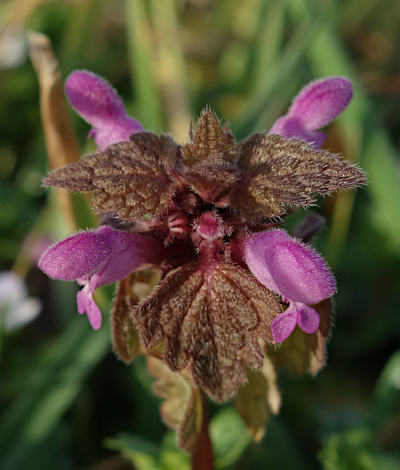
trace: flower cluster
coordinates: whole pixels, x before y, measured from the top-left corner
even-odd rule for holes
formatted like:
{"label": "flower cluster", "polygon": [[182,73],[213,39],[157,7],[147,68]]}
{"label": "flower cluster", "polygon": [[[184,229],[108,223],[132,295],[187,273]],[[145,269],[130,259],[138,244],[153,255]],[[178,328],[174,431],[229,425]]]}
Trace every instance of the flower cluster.
{"label": "flower cluster", "polygon": [[[288,211],[312,205],[316,194],[323,195],[364,184],[366,178],[359,168],[320,148],[325,136],[318,130],[343,111],[351,99],[352,87],[348,79],[336,77],[313,82],[296,97],[287,115],[277,120],[269,133],[255,133],[238,144],[227,126],[222,126],[211,110],[204,110],[190,133],[190,140],[183,145],[177,144],[170,136],[144,131],[140,123],[127,115],[122,102],[114,90],[101,78],[89,72],[77,70],[67,79],[66,92],[71,104],[93,127],[89,135],[94,137],[99,151],[86,156],[79,162],[51,172],[43,182],[47,185],[80,192],[92,192],[92,208],[104,217],[105,223],[97,229],[77,233],[51,247],[40,260],[40,268],[52,278],[77,281],[83,288],[77,295],[78,311],[87,314],[94,329],[101,326],[101,314],[92,297],[94,289],[119,280],[122,295],[117,295],[114,312],[126,312],[126,322],[137,329],[142,345],[150,351],[157,347],[171,371],[188,371],[194,383],[217,402],[229,399],[246,379],[246,367],[262,367],[264,346],[285,342],[297,325],[309,336],[321,329],[318,303],[332,296],[336,289],[335,280],[324,260],[312,248],[280,228]],[[137,303],[126,300],[131,296],[130,273],[151,266],[161,270],[161,280],[148,297]],[[121,308],[121,302],[129,308]]]}

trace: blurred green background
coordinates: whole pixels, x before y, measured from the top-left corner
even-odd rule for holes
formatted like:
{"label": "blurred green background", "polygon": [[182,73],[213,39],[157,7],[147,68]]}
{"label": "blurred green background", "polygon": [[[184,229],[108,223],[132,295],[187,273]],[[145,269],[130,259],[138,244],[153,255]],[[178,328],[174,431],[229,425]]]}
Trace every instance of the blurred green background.
{"label": "blurred green background", "polygon": [[[69,233],[56,202],[40,184],[49,167],[40,119],[38,82],[24,42],[27,29],[43,32],[51,38],[64,77],[77,68],[89,69],[107,78],[121,93],[130,114],[136,117],[150,130],[171,132],[178,141],[185,141],[190,121],[207,104],[230,123],[238,140],[256,130],[268,130],[275,119],[285,113],[293,95],[310,80],[331,75],[346,75],[354,82],[355,96],[349,108],[328,130],[327,147],[362,165],[369,177],[368,187],[325,199],[318,210],[328,221],[315,244],[329,261],[338,279],[339,291],[335,298],[336,312],[327,367],[316,377],[290,377],[284,370],[279,379],[284,403],[280,414],[269,421],[266,434],[260,445],[253,444],[231,405],[211,408],[211,431],[218,468],[242,469],[400,470],[400,168],[399,164],[400,122],[400,2],[396,0],[14,0],[0,2],[0,261],[2,270],[14,269],[25,277],[30,294],[40,299],[43,306],[40,316],[25,328],[2,337],[0,363],[0,469],[73,469],[114,470],[127,468],[177,470],[189,468],[188,457],[176,449],[174,436],[167,432],[159,417],[159,400],[151,394],[151,380],[141,359],[128,368],[111,353],[109,324],[97,332],[91,331],[87,321],[76,314],[75,285],[48,280],[35,266],[32,246],[43,236],[55,240]],[[82,154],[94,147],[86,141],[88,126],[71,112]],[[85,228],[93,223],[81,210],[80,225]],[[104,290],[105,298],[111,299],[113,288]],[[109,310],[109,301],[103,300],[103,311]]]}

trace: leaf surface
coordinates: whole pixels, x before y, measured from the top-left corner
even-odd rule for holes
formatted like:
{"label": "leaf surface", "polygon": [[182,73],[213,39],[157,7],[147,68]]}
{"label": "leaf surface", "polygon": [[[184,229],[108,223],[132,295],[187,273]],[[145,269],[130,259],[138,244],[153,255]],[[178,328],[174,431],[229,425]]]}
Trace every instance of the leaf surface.
{"label": "leaf surface", "polygon": [[227,263],[215,263],[203,271],[196,262],[183,266],[169,273],[156,289],[153,294],[134,310],[138,330],[146,347],[151,348],[165,340],[165,361],[172,370],[178,371],[188,367],[196,384],[218,402],[223,402],[232,396],[238,387],[246,378],[245,363],[255,367],[262,367],[262,354],[258,342],[259,336],[266,341],[272,341],[270,326],[273,320],[281,311],[281,307],[274,295],[245,270]]}
{"label": "leaf surface", "polygon": [[44,181],[45,185],[63,188],[71,191],[86,192],[93,192],[92,203],[94,210],[101,214],[116,214],[123,220],[130,220],[148,214],[152,217],[156,217],[166,211],[175,191],[175,185],[168,175],[167,169],[174,165],[178,147],[176,143],[167,135],[158,136],[149,132],[132,134],[129,142],[122,142],[109,146],[103,151],[87,155],[82,160],[50,173]]}

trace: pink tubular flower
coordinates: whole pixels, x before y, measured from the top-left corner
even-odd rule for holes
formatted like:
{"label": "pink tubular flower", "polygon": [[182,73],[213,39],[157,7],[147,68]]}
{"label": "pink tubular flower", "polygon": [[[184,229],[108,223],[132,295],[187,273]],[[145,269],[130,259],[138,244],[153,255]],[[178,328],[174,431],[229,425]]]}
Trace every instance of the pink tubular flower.
{"label": "pink tubular flower", "polygon": [[319,314],[308,304],[315,304],[333,295],[336,289],[335,280],[326,263],[321,256],[308,246],[290,237],[283,229],[266,231],[250,237],[246,240],[244,249],[246,262],[249,268],[256,278],[269,289],[280,294],[283,300],[289,302],[289,307],[273,321],[271,328],[274,340],[279,343],[287,339],[297,324],[305,332],[309,334],[313,333],[318,329],[320,320]]}
{"label": "pink tubular flower", "polygon": [[324,133],[317,130],[325,126],[338,116],[348,105],[353,95],[352,84],[348,79],[341,77],[332,77],[314,81],[304,87],[294,99],[292,104],[287,114],[279,118],[274,124],[268,134],[277,134],[287,138],[298,138],[312,144],[317,148],[321,147],[326,137]]}
{"label": "pink tubular flower", "polygon": [[108,226],[102,226],[95,230],[79,232],[66,238],[48,249],[40,259],[39,267],[51,278],[69,281],[75,280],[84,288],[77,293],[78,312],[82,314],[86,312],[91,326],[96,330],[102,325],[101,313],[93,298],[94,290],[103,285],[110,284],[127,276],[140,265],[144,263],[158,263],[162,258],[162,245],[154,239],[144,235],[116,230]]}
{"label": "pink tubular flower", "polygon": [[100,151],[112,144],[123,141],[128,141],[130,136],[137,132],[143,131],[143,128],[137,120],[127,115],[124,105],[114,88],[111,87],[105,79],[91,72],[83,70],[79,70],[70,74],[66,81],[65,90],[67,96],[71,104],[82,118],[86,120],[93,127],[88,136],[93,136],[96,143]]}
{"label": "pink tubular flower", "polygon": [[[232,397],[248,377],[248,368],[263,368],[263,356],[289,336],[297,324],[307,333],[323,333],[319,315],[312,306],[335,293],[335,281],[325,262],[311,247],[297,241],[280,228],[287,212],[315,204],[315,197],[365,184],[365,175],[357,166],[329,152],[316,149],[322,142],[322,134],[316,131],[338,115],[347,105],[351,97],[351,85],[346,79],[334,78],[317,81],[305,88],[295,100],[287,115],[276,122],[270,133],[254,133],[238,143],[227,125],[223,125],[211,109],[204,110],[189,132],[189,138],[184,144],[176,143],[170,135],[143,131],[139,124],[127,116],[123,105],[117,94],[103,79],[89,72],[76,71],[67,79],[66,92],[72,104],[91,125],[99,150],[63,168],[51,171],[44,181],[44,185],[85,193],[92,193],[91,203],[94,210],[113,227],[124,227],[124,232],[105,226],[71,236],[49,249],[41,259],[40,266],[50,277],[76,281],[84,287],[77,295],[79,313],[86,312],[94,329],[101,327],[101,313],[91,297],[98,286],[120,280],[112,315],[114,347],[122,359],[130,362],[134,355],[131,338],[137,334],[150,356],[154,350],[163,351],[165,364],[174,372],[183,371],[191,377],[193,383],[217,402],[223,402]],[[135,276],[128,276],[143,263],[154,263],[161,272],[161,277],[147,297],[139,300],[134,296]],[[314,220],[313,224],[303,226],[309,239],[320,223]],[[318,361],[322,366],[325,340],[318,341]]]}

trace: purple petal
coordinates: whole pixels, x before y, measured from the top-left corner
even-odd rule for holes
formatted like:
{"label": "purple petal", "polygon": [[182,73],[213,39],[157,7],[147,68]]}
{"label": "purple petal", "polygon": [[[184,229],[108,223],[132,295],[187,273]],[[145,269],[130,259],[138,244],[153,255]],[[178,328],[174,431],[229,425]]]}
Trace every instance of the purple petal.
{"label": "purple petal", "polygon": [[129,137],[133,134],[137,132],[143,131],[143,128],[139,122],[132,117],[126,116],[124,119],[107,127],[96,129],[92,129],[89,133],[88,137],[93,136],[99,151],[101,151],[110,145],[120,142],[125,141],[129,141]]}
{"label": "purple petal", "polygon": [[125,117],[126,113],[124,105],[114,88],[103,78],[91,72],[83,70],[78,70],[71,73],[68,77],[65,84],[65,91],[71,104],[82,117],[94,127],[99,128],[106,127],[118,120]]}
{"label": "purple petal", "polygon": [[71,104],[82,117],[95,128],[89,135],[93,135],[100,151],[113,143],[129,140],[130,135],[143,129],[140,123],[134,118],[127,116],[124,104],[113,87],[103,78],[91,72],[83,70],[79,70],[70,74],[66,81],[65,87],[65,91]]}
{"label": "purple petal", "polygon": [[89,322],[93,329],[96,330],[100,328],[102,323],[101,311],[96,304],[93,299],[93,292],[88,284],[83,289],[77,292],[77,300],[78,312],[81,314],[86,313],[88,317]]}
{"label": "purple petal", "polygon": [[306,333],[309,334],[316,332],[319,327],[320,321],[320,315],[311,307],[304,304],[296,304],[297,312],[297,322],[302,330]]}
{"label": "purple petal", "polygon": [[160,263],[164,255],[164,249],[161,243],[149,236],[140,234],[116,230],[108,226],[104,226],[99,228],[99,233],[107,238],[111,251],[109,259],[92,278],[91,281],[93,290],[102,285],[105,285],[122,279],[128,275],[142,264],[147,263]]}
{"label": "purple petal", "polygon": [[306,130],[315,130],[323,127],[337,117],[348,105],[353,95],[352,83],[347,79],[343,77],[331,77],[314,81],[303,88],[295,98],[292,105],[289,110],[288,116],[294,116],[300,118]]}
{"label": "purple petal", "polygon": [[283,298],[307,304],[316,303],[333,295],[336,289],[335,279],[323,258],[310,247],[299,242],[281,230],[271,230],[249,237],[244,244],[245,259],[249,268],[258,280],[272,290],[279,293]]}
{"label": "purple petal", "polygon": [[314,130],[307,130],[304,126],[302,122],[298,117],[294,116],[283,116],[276,121],[271,129],[268,133],[269,135],[273,134],[277,134],[282,136],[288,139],[293,138],[297,138],[314,145],[315,148],[320,148],[325,140],[326,136],[324,133]]}
{"label": "purple petal", "polygon": [[109,256],[111,252],[111,247],[107,238],[98,230],[80,232],[68,237],[51,247],[44,253],[39,262],[40,269],[46,273],[51,278],[63,280],[74,280],[85,276],[89,276],[93,274]]}
{"label": "purple petal", "polygon": [[271,327],[273,338],[276,343],[280,343],[286,340],[290,335],[294,329],[296,325],[297,321],[297,314],[296,310],[289,307],[286,311],[281,314],[272,322]]}

